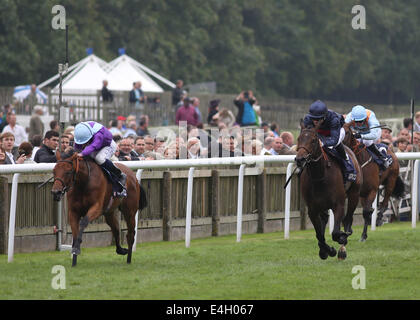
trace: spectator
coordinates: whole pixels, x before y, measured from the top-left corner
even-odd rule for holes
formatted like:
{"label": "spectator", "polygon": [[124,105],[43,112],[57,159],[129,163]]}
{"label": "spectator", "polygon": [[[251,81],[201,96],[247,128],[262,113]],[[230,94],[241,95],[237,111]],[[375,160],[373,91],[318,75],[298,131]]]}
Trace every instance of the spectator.
{"label": "spectator", "polygon": [[149,121],[149,117],[146,115],[142,115],[139,122],[139,126],[136,133],[137,133],[138,136],[143,136],[143,137],[150,134],[148,129]]}
{"label": "spectator", "polygon": [[294,138],[292,133],[287,131],[285,131],[281,133],[280,136],[281,137],[284,144],[286,146],[290,149],[293,147],[294,143]]}
{"label": "spectator", "polygon": [[213,118],[218,124],[223,123],[225,124],[227,128],[230,128],[234,126],[235,122],[235,117],[233,113],[229,110],[225,108],[222,108],[217,114],[213,116]]}
{"label": "spectator", "polygon": [[191,98],[193,108],[194,107],[197,114],[197,123],[202,123],[202,116],[199,108],[200,102],[200,101],[197,97],[192,97],[194,98]]}
{"label": "spectator", "polygon": [[219,109],[220,99],[210,100],[209,106],[207,122],[210,126],[217,126],[218,121],[212,118],[218,113]]}
{"label": "spectator", "polygon": [[270,127],[270,129],[274,134],[275,137],[279,137],[280,135],[280,129],[277,123],[273,122]]}
{"label": "spectator", "polygon": [[118,159],[121,161],[132,161],[139,160],[137,153],[133,152],[132,143],[129,138],[124,138],[120,141],[119,146],[119,154]]}
{"label": "spectator", "polygon": [[0,164],[6,164],[5,162],[7,158],[6,159],[6,154],[3,148],[1,146],[0,149]]}
{"label": "spectator", "polygon": [[56,120],[52,120],[50,123],[50,129],[55,131],[57,132],[61,131],[60,130],[59,122]]}
{"label": "spectator", "polygon": [[234,101],[235,106],[238,108],[238,113],[236,118],[236,122],[242,126],[248,126],[256,124],[256,120],[255,113],[253,107],[254,102],[255,104],[255,98],[252,93],[252,91],[242,91],[237,97]]}
{"label": "spectator", "polygon": [[33,149],[31,158],[33,161],[36,153],[39,149],[41,145],[42,141],[42,136],[40,135],[34,135],[30,141],[33,146]]}
{"label": "spectator", "polygon": [[128,127],[126,131],[125,132],[123,137],[125,138],[129,136],[134,136],[134,138],[137,134],[136,132],[137,126],[136,122],[137,121],[133,120],[128,123]]}
{"label": "spectator", "polygon": [[144,137],[145,147],[145,151],[153,152],[155,148],[154,138],[149,135],[148,135]]}
{"label": "spectator", "polygon": [[[396,140],[396,152],[408,152],[407,148],[409,144],[409,142],[406,138],[402,137],[401,137]],[[399,160],[399,163],[401,167],[406,167],[408,163],[408,160]]]}
{"label": "spectator", "polygon": [[416,112],[415,116],[414,127],[414,131],[419,132],[420,130],[420,111]]}
{"label": "spectator", "polygon": [[4,149],[6,156],[4,164],[22,164],[26,158],[26,156],[22,155],[18,155],[16,158],[13,154],[13,150],[15,143],[15,139],[14,135],[10,132],[6,132],[1,135],[2,147]]}
{"label": "spectator", "polygon": [[398,137],[399,138],[403,137],[404,138],[409,142],[411,141],[411,135],[408,129],[404,128],[402,128],[399,132],[397,136],[397,140],[395,140],[394,145],[396,147],[398,147],[397,144]]}
{"label": "spectator", "polygon": [[29,133],[28,137],[30,141],[34,135],[40,135],[42,136],[44,132],[44,124],[40,117],[44,114],[42,106],[35,106],[34,109],[34,113],[31,118],[30,120],[29,127]]}
{"label": "spectator", "polygon": [[61,146],[59,150],[61,151],[59,152],[65,152],[65,151],[69,146],[70,148],[70,140],[69,136],[66,135],[62,135],[60,139],[60,142]]}
{"label": "spectator", "polygon": [[57,159],[55,153],[59,143],[59,133],[54,130],[50,130],[46,132],[42,145],[38,151],[37,150],[36,154],[34,158],[34,161],[38,163],[53,163],[57,162]]}
{"label": "spectator", "polygon": [[260,154],[263,155],[272,155],[271,151],[274,140],[274,138],[269,136],[265,138],[264,142],[263,147]]}
{"label": "spectator", "polygon": [[270,150],[271,154],[276,155],[291,155],[296,154],[296,152],[291,150],[286,146],[284,144],[281,137],[275,137],[272,145],[272,149]]}
{"label": "spectator", "polygon": [[200,158],[200,141],[198,138],[194,137],[193,137],[188,140],[187,147],[188,153],[187,157],[190,159],[196,159]]}
{"label": "spectator", "polygon": [[184,99],[184,105],[177,110],[176,115],[176,119],[175,121],[178,126],[180,121],[186,121],[188,126],[188,124],[195,126],[197,126],[198,122],[198,116],[195,110],[195,108],[190,105],[190,100],[188,97]]}
{"label": "spectator", "polygon": [[403,127],[407,129],[411,132],[412,128],[413,122],[411,118],[404,118],[403,121]]}
{"label": "spectator", "polygon": [[159,154],[163,155],[165,148],[165,139],[161,137],[157,137],[157,135],[154,140],[155,145],[154,146],[154,151],[157,153],[161,153]]}
{"label": "spectator", "polygon": [[32,84],[31,87],[31,91],[29,95],[23,100],[25,110],[25,114],[31,114],[32,111],[34,107],[38,102],[38,99],[36,93],[37,88],[36,84]]}
{"label": "spectator", "polygon": [[263,143],[260,141],[256,139],[253,139],[252,142],[252,155],[260,155],[262,151],[263,147]]}
{"label": "spectator", "polygon": [[270,127],[268,123],[264,122],[261,124],[261,128],[263,129],[264,133],[265,134],[270,131]]}
{"label": "spectator", "polygon": [[7,104],[3,106],[3,116],[1,120],[0,128],[0,132],[2,132],[4,128],[8,123],[7,114],[10,112],[14,113],[13,109],[12,111],[12,106],[9,104]]}
{"label": "spectator", "polygon": [[382,129],[381,127],[381,140],[382,140],[386,139],[392,142],[393,140],[393,138],[391,134],[392,132],[391,128],[385,125]]}
{"label": "spectator", "polygon": [[413,151],[415,152],[419,152],[420,150],[420,132],[415,131],[413,134]]}
{"label": "spectator", "polygon": [[143,136],[137,136],[134,143],[134,150],[137,154],[140,160],[144,160],[145,158],[145,154],[144,156],[145,150],[145,141]]}
{"label": "spectator", "polygon": [[141,113],[143,112],[144,108],[144,104],[147,100],[147,96],[145,96],[143,91],[141,89],[142,83],[139,81],[133,83],[133,88],[130,92],[129,95],[129,102],[133,104],[132,105],[134,108],[136,119],[140,119]]}
{"label": "spectator", "polygon": [[104,104],[108,104],[108,105],[112,103],[114,98],[112,92],[107,88],[108,84],[108,82],[107,80],[103,80],[103,85],[101,93],[102,95],[102,99]]}
{"label": "spectator", "polygon": [[173,91],[172,94],[172,104],[173,106],[177,106],[178,104],[182,99],[183,93],[184,95],[183,85],[183,81],[181,80],[177,80],[176,82],[176,86]]}
{"label": "spectator", "polygon": [[35,163],[35,162],[32,158],[33,148],[32,144],[29,142],[24,142],[22,143],[21,143],[18,149],[18,153],[20,156],[24,156],[24,164]]}
{"label": "spectator", "polygon": [[261,113],[261,107],[258,105],[256,105],[257,102],[255,102],[255,105],[254,103],[253,107],[255,114],[256,120],[256,124],[259,128],[262,122]]}
{"label": "spectator", "polygon": [[112,120],[111,122],[111,126],[109,130],[111,132],[113,136],[118,135],[121,137],[123,136],[122,132],[120,130],[122,127],[122,121],[118,120]]}
{"label": "spectator", "polygon": [[12,133],[15,139],[15,147],[17,147],[23,142],[28,140],[28,137],[24,128],[16,123],[16,115],[13,113],[9,112],[8,117],[8,125],[3,129],[3,133],[8,132]]}

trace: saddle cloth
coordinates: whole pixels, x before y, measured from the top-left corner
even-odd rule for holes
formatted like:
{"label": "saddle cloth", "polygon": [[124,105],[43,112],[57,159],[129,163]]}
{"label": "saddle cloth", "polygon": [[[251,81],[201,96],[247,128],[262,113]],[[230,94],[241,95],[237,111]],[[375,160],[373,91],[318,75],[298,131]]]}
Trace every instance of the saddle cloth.
{"label": "saddle cloth", "polygon": [[349,161],[346,161],[340,157],[339,153],[334,149],[336,148],[329,148],[323,147],[324,151],[340,165],[343,176],[344,182],[349,181],[349,179],[347,179],[350,174],[357,175],[357,174],[353,161],[349,155]]}

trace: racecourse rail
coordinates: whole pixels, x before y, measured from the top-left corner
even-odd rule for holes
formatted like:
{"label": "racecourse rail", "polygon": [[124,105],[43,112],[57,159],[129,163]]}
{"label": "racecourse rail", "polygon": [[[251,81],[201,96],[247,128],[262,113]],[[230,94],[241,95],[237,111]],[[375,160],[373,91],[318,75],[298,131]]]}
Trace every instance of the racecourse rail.
{"label": "racecourse rail", "polygon": [[[266,163],[288,163],[286,175],[286,181],[291,176],[294,163],[295,155],[279,155],[277,156],[254,156],[193,159],[162,160],[142,161],[134,161],[120,162],[133,170],[137,170],[136,176],[140,184],[143,169],[150,169],[189,168],[188,179],[186,217],[185,240],[185,246],[190,248],[191,232],[191,214],[194,170],[197,167],[213,167],[231,165],[239,165],[238,193],[236,241],[241,242],[242,227],[243,181],[245,166],[262,166]],[[8,262],[13,262],[14,246],[14,240],[17,194],[20,174],[51,173],[56,163],[40,163],[38,164],[22,164],[6,165],[0,166],[0,174],[13,174],[10,210],[8,245]],[[414,165],[411,195],[412,203],[412,227],[415,228],[418,215],[418,194],[419,168],[420,152],[413,153],[396,153],[398,160],[415,160]],[[285,240],[289,238],[290,222],[290,210],[291,182],[286,186],[285,201],[285,215],[284,236]],[[372,226],[376,225],[376,209],[372,219]],[[136,214],[136,238],[137,234],[138,213]],[[69,249],[69,246],[62,245],[59,249]],[[332,227],[332,219],[330,219],[330,230]],[[135,250],[136,242],[135,239],[133,251]]]}

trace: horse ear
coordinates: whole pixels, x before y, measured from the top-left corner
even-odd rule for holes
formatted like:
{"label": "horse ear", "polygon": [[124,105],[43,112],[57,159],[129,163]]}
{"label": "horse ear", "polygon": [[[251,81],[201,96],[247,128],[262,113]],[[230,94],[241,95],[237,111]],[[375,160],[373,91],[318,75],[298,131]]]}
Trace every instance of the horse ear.
{"label": "horse ear", "polygon": [[303,119],[301,117],[300,121],[300,124],[301,130],[305,129],[305,127]]}
{"label": "horse ear", "polygon": [[57,160],[61,160],[61,154],[59,150],[56,151],[56,156]]}

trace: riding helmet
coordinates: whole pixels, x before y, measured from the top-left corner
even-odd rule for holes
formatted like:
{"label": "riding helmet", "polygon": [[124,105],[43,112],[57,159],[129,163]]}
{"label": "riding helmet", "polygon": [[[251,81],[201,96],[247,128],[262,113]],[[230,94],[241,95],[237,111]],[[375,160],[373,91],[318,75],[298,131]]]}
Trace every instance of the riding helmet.
{"label": "riding helmet", "polygon": [[80,122],[82,123],[77,124],[74,131],[74,139],[75,143],[81,145],[86,143],[92,138],[93,134],[93,133],[92,129],[89,124],[85,122]]}
{"label": "riding helmet", "polygon": [[356,105],[358,106],[354,106],[351,112],[352,116],[355,121],[362,121],[366,119],[367,117],[367,113],[366,109],[362,106],[360,105]]}
{"label": "riding helmet", "polygon": [[328,111],[327,107],[323,101],[318,100],[311,104],[311,105],[309,109],[309,117],[313,119],[319,119],[323,118],[327,115]]}

